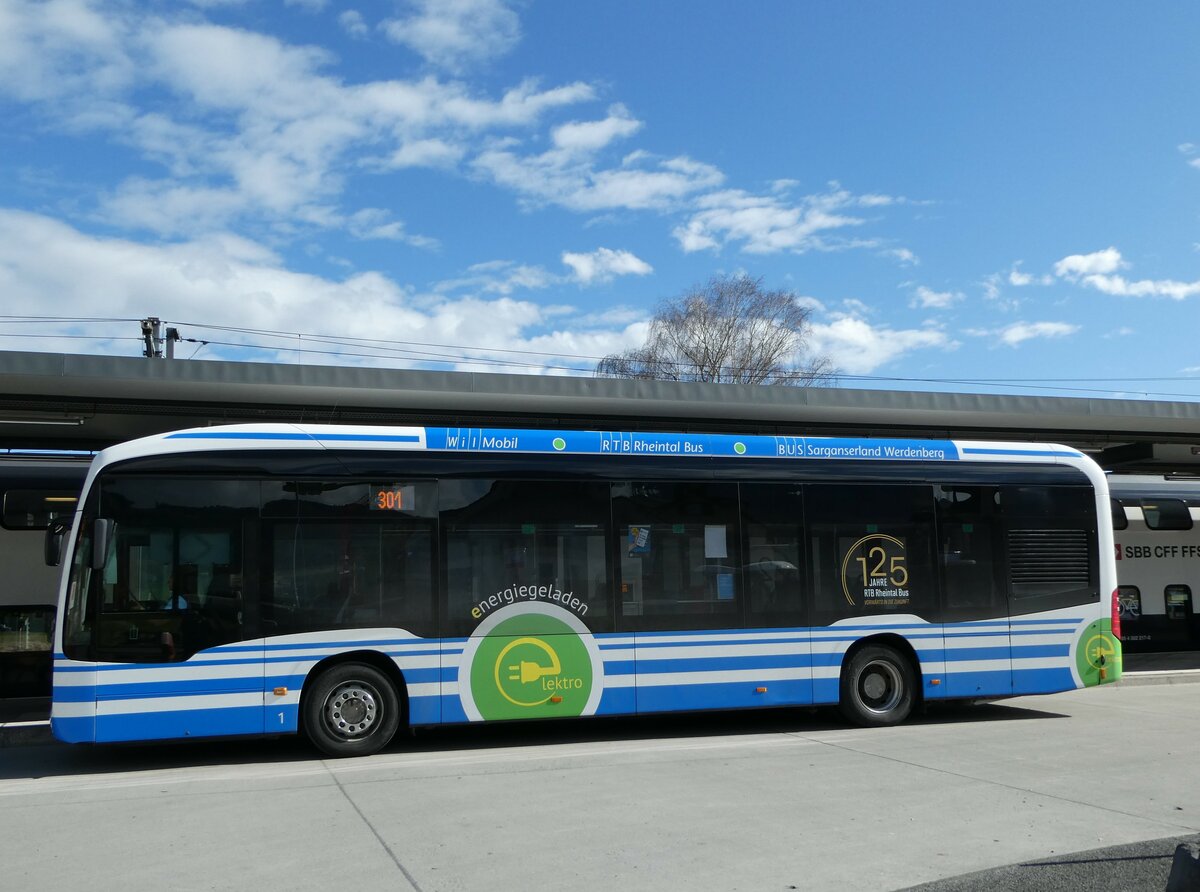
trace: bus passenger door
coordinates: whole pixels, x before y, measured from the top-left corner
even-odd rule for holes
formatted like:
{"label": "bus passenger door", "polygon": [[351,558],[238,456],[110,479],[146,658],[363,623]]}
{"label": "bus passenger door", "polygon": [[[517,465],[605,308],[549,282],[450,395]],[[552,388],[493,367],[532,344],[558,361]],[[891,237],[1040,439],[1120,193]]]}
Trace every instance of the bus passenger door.
{"label": "bus passenger door", "polygon": [[[1001,696],[1013,693],[1012,660],[1008,601],[999,556],[1003,554],[999,516],[999,489],[995,486],[963,485],[935,486],[938,521],[938,549],[945,658],[945,675],[940,698],[967,698]],[[925,695],[932,696],[928,686]]]}
{"label": "bus passenger door", "polygon": [[168,522],[160,523],[117,522],[114,547],[104,571],[104,586],[97,619],[96,652],[101,665],[97,688],[96,742],[144,739],[259,734],[263,731],[262,643],[243,641],[240,538],[238,527]]}

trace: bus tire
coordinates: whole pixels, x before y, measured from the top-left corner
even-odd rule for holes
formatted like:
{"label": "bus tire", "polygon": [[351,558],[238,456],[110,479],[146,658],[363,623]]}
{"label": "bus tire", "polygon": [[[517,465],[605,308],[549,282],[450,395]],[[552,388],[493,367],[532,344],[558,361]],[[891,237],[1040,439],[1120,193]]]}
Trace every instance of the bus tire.
{"label": "bus tire", "polygon": [[910,661],[891,647],[880,645],[869,645],[857,651],[845,665],[841,674],[839,707],[843,715],[851,722],[864,726],[883,726],[896,724],[907,718],[913,706],[916,693],[915,671]]}
{"label": "bus tire", "polygon": [[374,754],[387,745],[395,735],[401,720],[401,705],[399,696],[393,684],[380,670],[364,663],[349,662],[338,664],[321,673],[314,681],[304,700],[303,725],[308,737],[318,749],[330,756],[343,757]]}

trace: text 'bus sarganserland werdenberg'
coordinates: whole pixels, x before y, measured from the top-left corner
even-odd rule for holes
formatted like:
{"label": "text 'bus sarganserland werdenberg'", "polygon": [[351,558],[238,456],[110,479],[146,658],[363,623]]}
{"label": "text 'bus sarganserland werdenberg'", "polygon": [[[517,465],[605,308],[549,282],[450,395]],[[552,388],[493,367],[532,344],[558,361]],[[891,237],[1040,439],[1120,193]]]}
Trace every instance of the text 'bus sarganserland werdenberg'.
{"label": "text 'bus sarganserland werdenberg'", "polygon": [[867,726],[899,723],[922,701],[1051,693],[1114,681],[1122,674],[1112,533],[1106,479],[1091,459],[1067,447],[1037,444],[577,431],[241,425],[165,433],[106,449],[93,462],[69,536],[50,533],[47,552],[65,554],[54,658],[53,731],[64,742],[101,742],[303,732],[327,754],[350,755],[377,752],[402,726],[753,707],[837,704],[848,719]]}

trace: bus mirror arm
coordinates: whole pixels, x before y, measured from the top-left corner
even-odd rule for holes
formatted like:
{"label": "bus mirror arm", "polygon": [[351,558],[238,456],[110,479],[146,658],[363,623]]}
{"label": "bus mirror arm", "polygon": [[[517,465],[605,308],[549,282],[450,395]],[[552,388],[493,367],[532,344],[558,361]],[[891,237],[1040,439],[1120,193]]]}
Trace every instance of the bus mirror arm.
{"label": "bus mirror arm", "polygon": [[56,518],[49,523],[46,530],[44,542],[44,559],[47,566],[56,567],[61,563],[61,556],[63,536],[69,527],[69,522],[61,518]]}
{"label": "bus mirror arm", "polygon": [[105,566],[115,524],[113,520],[109,518],[98,517],[93,521],[92,530],[92,548],[90,558],[90,568],[98,570]]}

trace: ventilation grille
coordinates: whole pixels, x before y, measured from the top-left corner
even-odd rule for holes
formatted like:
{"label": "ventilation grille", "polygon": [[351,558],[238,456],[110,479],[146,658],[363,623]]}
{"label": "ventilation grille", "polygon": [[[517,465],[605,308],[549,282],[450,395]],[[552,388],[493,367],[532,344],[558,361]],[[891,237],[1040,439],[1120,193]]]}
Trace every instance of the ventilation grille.
{"label": "ventilation grille", "polygon": [[1014,591],[1029,593],[1039,592],[1044,593],[1089,587],[1089,534],[1082,530],[1010,530],[1008,537],[1010,570]]}

